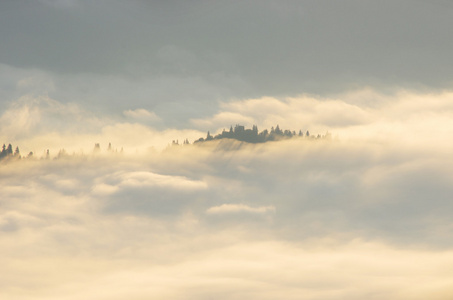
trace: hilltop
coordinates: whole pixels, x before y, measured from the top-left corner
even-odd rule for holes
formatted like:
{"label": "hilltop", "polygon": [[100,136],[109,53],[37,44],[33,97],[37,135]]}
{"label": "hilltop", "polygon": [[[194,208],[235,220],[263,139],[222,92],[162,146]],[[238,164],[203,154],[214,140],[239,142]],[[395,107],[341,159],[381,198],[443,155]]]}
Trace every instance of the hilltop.
{"label": "hilltop", "polygon": [[[331,138],[331,134],[327,132],[325,135],[318,134],[315,136],[310,134],[308,130],[304,133],[300,129],[297,134],[296,131],[286,130],[280,129],[279,125],[272,127],[270,131],[266,129],[260,132],[258,131],[258,127],[254,124],[251,129],[246,129],[245,126],[239,125],[234,126],[236,127],[230,126],[229,131],[223,130],[219,135],[212,136],[208,130],[206,138],[200,138],[194,141],[194,144],[213,140],[226,139],[234,139],[240,141],[251,143],[264,143],[270,141],[276,141],[284,139],[288,139],[297,137],[299,138],[322,139],[327,139]],[[188,144],[188,140],[184,140],[184,144]]]}

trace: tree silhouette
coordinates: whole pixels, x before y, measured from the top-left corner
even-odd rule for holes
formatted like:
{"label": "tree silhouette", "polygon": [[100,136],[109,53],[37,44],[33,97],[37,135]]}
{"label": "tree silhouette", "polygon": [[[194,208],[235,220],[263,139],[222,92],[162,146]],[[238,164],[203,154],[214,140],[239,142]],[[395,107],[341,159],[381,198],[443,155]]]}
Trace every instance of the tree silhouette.
{"label": "tree silhouette", "polygon": [[[270,132],[266,129],[261,132],[258,131],[257,125],[253,125],[251,129],[247,129],[242,125],[236,124],[235,127],[231,126],[228,132],[224,128],[221,133],[216,135],[217,136],[212,136],[208,130],[206,138],[201,137],[193,142],[196,143],[220,139],[233,139],[250,143],[262,143],[270,141],[276,141],[284,139],[288,139],[296,137],[304,137],[304,133],[300,129],[298,135],[295,130],[282,130],[278,124],[276,127],[271,127]],[[327,138],[328,135],[324,136],[320,136],[317,138]],[[306,135],[307,137],[311,135],[309,133],[307,129]]]}
{"label": "tree silhouette", "polygon": [[95,153],[100,153],[101,150],[100,145],[99,143],[95,143],[94,150],[93,148],[93,153],[97,154]]}
{"label": "tree silhouette", "polygon": [[4,144],[3,143],[2,150],[0,153],[0,159],[2,159],[2,158],[6,157],[6,145]]}
{"label": "tree silhouette", "polygon": [[208,130],[206,140],[208,141],[213,139],[213,138]]}
{"label": "tree silhouette", "polygon": [[7,155],[12,155],[13,153],[12,146],[13,145],[9,144],[6,150]]}

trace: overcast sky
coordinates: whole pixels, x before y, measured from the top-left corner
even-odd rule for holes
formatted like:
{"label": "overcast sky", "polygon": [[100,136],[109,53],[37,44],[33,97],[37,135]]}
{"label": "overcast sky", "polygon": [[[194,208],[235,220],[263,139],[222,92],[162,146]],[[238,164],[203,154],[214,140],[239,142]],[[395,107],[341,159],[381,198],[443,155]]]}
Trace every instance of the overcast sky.
{"label": "overcast sky", "polygon": [[188,119],[212,114],[218,110],[218,102],[266,96],[283,97],[304,94],[329,95],[370,86],[384,92],[406,89],[428,91],[450,89],[453,79],[451,55],[453,48],[450,30],[453,26],[453,3],[444,0],[422,1],[212,1],[115,1],[42,0],[38,1],[2,1],[0,5],[0,48],[1,108],[25,94],[45,94],[62,103],[72,102],[97,113],[121,114],[124,110],[143,108],[164,118],[161,127],[186,127]]}

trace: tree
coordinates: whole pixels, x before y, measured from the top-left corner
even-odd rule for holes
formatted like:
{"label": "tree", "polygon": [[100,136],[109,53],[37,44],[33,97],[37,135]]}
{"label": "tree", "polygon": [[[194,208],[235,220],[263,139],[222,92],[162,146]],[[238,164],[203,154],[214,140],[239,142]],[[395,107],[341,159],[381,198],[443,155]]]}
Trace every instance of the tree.
{"label": "tree", "polygon": [[[311,139],[329,137],[331,135],[326,133],[326,136],[316,135],[310,135],[310,132],[307,130],[305,134],[302,130],[297,131],[293,130],[282,130],[278,124],[276,127],[271,127],[270,132],[266,129],[261,132],[258,131],[257,125],[252,125],[252,129],[247,129],[242,125],[236,124],[235,127],[231,126],[228,133],[224,128],[221,133],[214,136],[212,136],[208,130],[206,138],[201,137],[193,142],[194,144],[205,141],[221,139],[228,138],[234,139],[240,141],[251,143],[264,143],[270,141],[277,141],[283,139],[292,138],[297,136],[302,137],[313,138]],[[186,144],[186,141],[183,142]]]}
{"label": "tree", "polygon": [[60,149],[58,154],[57,157],[58,158],[63,158],[68,156],[68,155],[65,149]]}
{"label": "tree", "polygon": [[99,153],[101,149],[100,148],[100,144],[99,143],[95,143],[94,150],[93,148],[93,153]]}
{"label": "tree", "polygon": [[2,150],[0,153],[0,159],[6,156],[6,145],[4,144],[3,143]]}
{"label": "tree", "polygon": [[208,130],[206,140],[209,141],[207,140],[212,140],[213,138],[210,133]]}
{"label": "tree", "polygon": [[17,146],[14,153],[14,156],[20,156],[20,154],[19,147]]}
{"label": "tree", "polygon": [[9,155],[13,154],[12,146],[13,145],[9,144],[6,151],[7,155]]}

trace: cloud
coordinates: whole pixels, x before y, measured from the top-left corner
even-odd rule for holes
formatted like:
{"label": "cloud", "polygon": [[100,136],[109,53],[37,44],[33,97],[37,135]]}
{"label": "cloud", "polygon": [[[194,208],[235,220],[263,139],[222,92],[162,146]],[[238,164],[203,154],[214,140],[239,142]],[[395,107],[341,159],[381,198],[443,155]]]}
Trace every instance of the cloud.
{"label": "cloud", "polygon": [[275,207],[271,206],[252,207],[242,204],[223,204],[221,205],[208,208],[206,212],[209,214],[218,214],[239,213],[243,212],[248,213],[254,213],[258,214],[267,213],[275,211]]}
{"label": "cloud", "polygon": [[[260,130],[278,125],[282,128],[294,130],[308,130],[313,134],[323,134],[328,131],[345,139],[353,139],[357,140],[370,139],[395,142],[402,141],[406,143],[423,143],[428,140],[438,143],[446,142],[444,138],[448,133],[451,127],[453,110],[451,106],[453,95],[449,90],[441,93],[417,93],[403,90],[390,94],[379,93],[371,89],[365,89],[343,93],[332,97],[323,97],[306,95],[278,99],[267,97],[255,99],[238,100],[220,103],[220,112],[211,117],[200,119],[192,119],[192,124],[209,128],[214,132],[239,122],[249,127],[255,123]],[[237,116],[240,121],[236,122],[223,116]]]}
{"label": "cloud", "polygon": [[253,124],[253,118],[234,112],[221,112],[208,119],[194,119],[190,122],[197,127],[205,129],[208,128],[218,128],[222,126],[226,127],[233,126],[237,124]]}
{"label": "cloud", "polygon": [[[55,78],[68,74],[92,74],[104,79],[114,76],[132,78],[139,81],[146,78],[174,78],[176,83],[182,83],[187,76],[200,78],[204,82],[216,82],[217,91],[236,91],[230,96],[257,97],[264,95],[277,96],[300,93],[304,91],[320,93],[343,90],[366,85],[382,88],[407,87],[447,89],[451,84],[452,74],[445,65],[453,48],[448,42],[451,15],[448,2],[439,3],[406,1],[387,4],[352,1],[345,5],[336,4],[333,8],[321,2],[289,2],[277,7],[270,3],[213,3],[207,6],[200,2],[190,5],[176,5],[172,3],[149,3],[133,2],[126,5],[120,1],[112,1],[108,8],[99,3],[65,0],[42,0],[26,5],[22,3],[4,3],[1,10],[9,12],[0,24],[3,29],[0,61],[4,64],[25,69],[38,69],[51,72]],[[76,86],[76,96],[83,101],[84,87]],[[115,86],[103,84],[101,90],[107,87],[120,91]],[[188,89],[190,99],[199,93]],[[74,96],[73,91],[60,91],[67,96]],[[32,30],[33,25],[42,29],[38,34]],[[123,95],[116,95],[115,100],[121,99]],[[172,84],[166,91],[176,88]],[[147,87],[141,87],[140,91],[147,91]]]}
{"label": "cloud", "polygon": [[[220,111],[207,119],[214,126],[216,114],[231,113],[262,121],[260,128],[276,120],[280,114],[288,116],[280,126],[303,125],[303,115],[313,123],[310,132],[327,128],[340,137],[329,140],[299,138],[261,144],[250,144],[229,140],[218,140],[203,144],[164,146],[171,140],[187,134],[198,137],[205,134],[199,131],[171,129],[159,130],[142,124],[125,122],[122,118],[98,116],[100,126],[84,134],[65,129],[49,134],[31,128],[22,142],[52,141],[56,144],[71,141],[76,149],[87,143],[88,150],[57,159],[25,159],[0,163],[0,207],[0,246],[3,250],[0,262],[7,274],[0,279],[9,286],[1,291],[12,299],[71,299],[94,299],[100,295],[114,299],[129,297],[178,299],[182,297],[209,298],[220,293],[227,299],[273,299],[279,296],[299,298],[302,293],[308,299],[361,299],[376,295],[388,299],[451,298],[451,268],[452,228],[453,161],[451,157],[452,143],[447,137],[451,127],[451,93],[417,94],[406,92],[388,95],[368,90],[353,92],[330,98],[306,96],[282,99],[270,98],[239,100],[222,104]],[[59,103],[40,101],[34,106],[41,116],[84,116],[83,110]],[[128,146],[122,154],[106,150],[110,140],[114,149],[123,144]],[[340,122],[331,122],[329,118],[347,111],[353,112]],[[100,155],[92,155],[92,140],[101,143]],[[149,147],[159,143],[165,145],[150,152]]]}
{"label": "cloud", "polygon": [[40,134],[59,132],[64,133],[77,131],[80,132],[95,130],[99,127],[102,122],[108,122],[107,118],[102,120],[96,117],[92,113],[80,108],[76,103],[62,103],[47,96],[36,96],[29,94],[22,97],[11,103],[0,117],[0,124],[2,124],[0,131],[0,136],[5,139],[10,140],[15,140],[23,138],[32,138]]}
{"label": "cloud", "polygon": [[105,196],[110,195],[116,193],[119,189],[119,187],[117,186],[103,183],[99,183],[92,187],[92,193],[97,196]]}
{"label": "cloud", "polygon": [[250,127],[255,123],[264,128],[274,127],[279,124],[281,127],[295,129],[305,129],[314,128],[321,130],[349,127],[366,124],[372,122],[372,112],[365,108],[357,105],[351,104],[344,100],[329,99],[319,98],[311,96],[302,96],[295,98],[288,98],[280,99],[265,97],[265,98],[241,100],[222,103],[220,107],[222,111],[211,118],[192,120],[192,123],[198,126],[208,126],[216,128],[232,125],[239,123]]}
{"label": "cloud", "polygon": [[144,109],[137,109],[133,110],[127,110],[122,113],[125,115],[125,116],[133,119],[142,120],[156,121],[160,119],[154,112],[150,112]]}
{"label": "cloud", "polygon": [[119,181],[114,185],[122,187],[122,186],[131,188],[138,187],[148,187],[157,186],[167,188],[176,189],[191,190],[206,189],[206,183],[199,181],[191,181],[184,177],[180,176],[172,176],[156,174],[151,172],[145,172],[121,172],[114,174],[110,180],[115,180]]}
{"label": "cloud", "polygon": [[39,2],[52,7],[66,9],[71,8],[76,6],[79,1],[75,0],[39,0]]}
{"label": "cloud", "polygon": [[81,107],[74,103],[63,103],[46,96],[35,96],[30,94],[22,97],[10,103],[6,110],[0,116],[0,138],[5,143],[18,144],[23,154],[32,151],[36,154],[41,155],[49,148],[53,158],[63,147],[69,154],[76,153],[92,153],[95,143],[101,143],[104,154],[109,142],[118,152],[122,148],[127,152],[146,152],[152,147],[159,149],[166,147],[173,140],[182,142],[186,138],[192,141],[204,134],[196,130],[174,129],[159,130],[145,123],[158,121],[159,117],[153,113],[143,109],[128,110],[123,113],[131,119],[129,123],[117,115],[112,115],[108,113],[96,114]]}
{"label": "cloud", "polygon": [[0,137],[4,142],[18,144],[23,153],[33,152],[42,155],[49,148],[54,157],[62,147],[69,153],[91,153],[95,143],[100,143],[104,152],[110,142],[118,152],[122,148],[129,153],[146,153],[153,147],[160,150],[173,141],[194,140],[204,136],[208,130],[213,134],[238,123],[248,126],[257,124],[260,131],[278,125],[284,129],[308,131],[312,134],[324,134],[328,131],[335,137],[358,142],[371,139],[378,143],[399,143],[402,147],[441,144],[448,148],[448,143],[444,137],[449,134],[453,113],[451,92],[417,94],[403,90],[393,94],[384,94],[368,89],[340,94],[329,98],[305,95],[297,97],[280,99],[268,97],[256,99],[235,100],[220,103],[219,110],[210,117],[191,119],[190,124],[202,130],[161,128],[150,126],[149,122],[158,125],[151,119],[158,120],[154,113],[144,109],[126,110],[124,114],[129,120],[125,120],[119,115],[113,115],[108,112],[97,114],[73,103],[62,103],[46,96],[24,96],[11,103],[0,117],[1,124]]}

